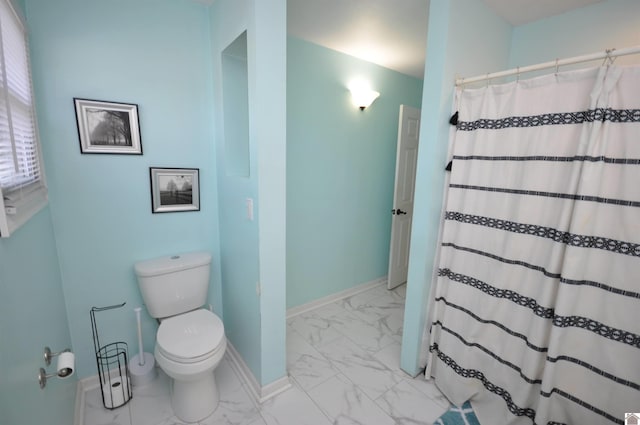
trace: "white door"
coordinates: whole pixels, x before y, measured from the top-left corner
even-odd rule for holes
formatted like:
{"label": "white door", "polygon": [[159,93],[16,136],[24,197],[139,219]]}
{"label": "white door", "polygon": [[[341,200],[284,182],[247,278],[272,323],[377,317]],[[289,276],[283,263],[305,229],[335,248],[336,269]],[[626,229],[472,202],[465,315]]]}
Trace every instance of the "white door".
{"label": "white door", "polygon": [[415,179],[421,110],[404,105],[400,105],[399,125],[397,147],[396,166],[392,220],[388,277],[388,289],[392,289],[406,282],[407,278],[412,217],[413,213]]}

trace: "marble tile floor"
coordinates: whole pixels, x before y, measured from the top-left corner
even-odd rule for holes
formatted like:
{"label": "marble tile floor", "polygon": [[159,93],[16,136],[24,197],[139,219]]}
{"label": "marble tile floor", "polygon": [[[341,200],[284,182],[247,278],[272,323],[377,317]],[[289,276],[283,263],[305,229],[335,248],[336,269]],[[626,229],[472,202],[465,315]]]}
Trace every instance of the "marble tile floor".
{"label": "marble tile floor", "polygon": [[[211,416],[201,421],[199,425],[341,425],[429,425],[448,408],[449,403],[431,381],[426,381],[423,376],[412,378],[399,369],[400,346],[404,308],[405,285],[390,291],[381,285],[345,299],[299,315],[287,320],[287,367],[293,387],[258,406],[225,357],[215,372],[221,397],[220,405]],[[128,404],[112,411],[103,408],[99,388],[86,393],[83,425],[183,425],[172,412],[169,395],[169,379],[160,370],[158,379],[146,386],[134,388],[134,396]]]}

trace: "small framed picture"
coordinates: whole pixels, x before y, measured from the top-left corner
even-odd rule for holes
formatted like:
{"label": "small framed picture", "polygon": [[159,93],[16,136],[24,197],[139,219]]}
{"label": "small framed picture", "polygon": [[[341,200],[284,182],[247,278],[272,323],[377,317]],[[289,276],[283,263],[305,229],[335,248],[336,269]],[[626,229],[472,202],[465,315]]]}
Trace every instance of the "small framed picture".
{"label": "small framed picture", "polygon": [[153,213],[192,211],[200,211],[199,190],[199,169],[185,168],[158,168],[150,167],[152,210]]}
{"label": "small framed picture", "polygon": [[138,109],[137,104],[131,104],[74,98],[74,100],[81,153],[108,154],[125,154],[142,155],[142,149],[139,126]]}

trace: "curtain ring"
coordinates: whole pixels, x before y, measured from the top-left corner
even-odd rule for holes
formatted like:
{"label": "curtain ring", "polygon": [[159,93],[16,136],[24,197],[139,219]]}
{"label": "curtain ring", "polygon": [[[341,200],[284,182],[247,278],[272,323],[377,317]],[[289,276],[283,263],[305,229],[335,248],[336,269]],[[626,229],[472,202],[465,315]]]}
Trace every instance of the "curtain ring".
{"label": "curtain ring", "polygon": [[607,67],[613,64],[614,58],[612,58],[611,53],[616,49],[606,49],[605,51],[606,55],[601,66],[605,66],[605,63]]}
{"label": "curtain ring", "polygon": [[608,54],[609,65],[613,65],[615,61],[617,58],[617,56],[612,56],[612,53],[617,49],[613,48],[611,49],[609,49]]}

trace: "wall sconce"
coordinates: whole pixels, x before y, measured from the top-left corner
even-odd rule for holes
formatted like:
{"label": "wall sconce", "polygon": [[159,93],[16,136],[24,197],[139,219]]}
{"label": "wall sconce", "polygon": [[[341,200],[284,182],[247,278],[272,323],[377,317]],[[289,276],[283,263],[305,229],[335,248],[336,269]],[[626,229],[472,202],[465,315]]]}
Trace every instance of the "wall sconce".
{"label": "wall sconce", "polygon": [[352,100],[355,106],[362,110],[363,110],[372,104],[374,100],[380,96],[380,93],[372,90],[368,84],[362,81],[357,81],[348,86],[352,96]]}

